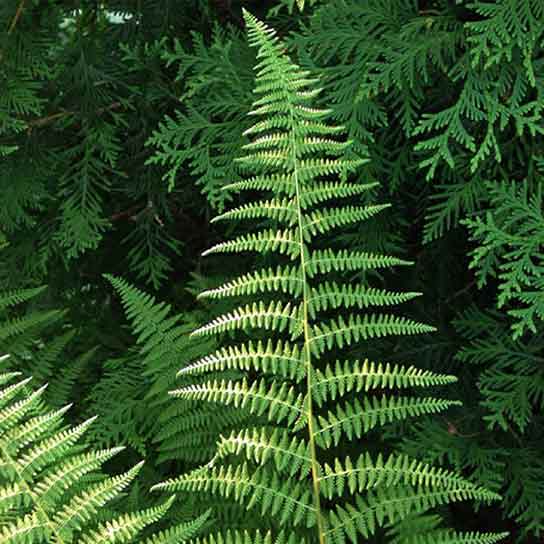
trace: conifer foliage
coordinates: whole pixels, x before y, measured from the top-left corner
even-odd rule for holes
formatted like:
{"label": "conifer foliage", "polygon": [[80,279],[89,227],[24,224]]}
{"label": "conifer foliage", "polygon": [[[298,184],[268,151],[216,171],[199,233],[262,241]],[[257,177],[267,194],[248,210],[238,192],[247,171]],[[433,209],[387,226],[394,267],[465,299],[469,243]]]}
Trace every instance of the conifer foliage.
{"label": "conifer foliage", "polygon": [[[25,469],[22,480],[0,459],[0,542],[57,542],[50,528],[74,498],[138,470],[137,476],[62,541],[101,541],[97,529],[108,527],[106,539],[131,542],[270,543],[414,544],[495,542],[507,531],[509,544],[541,544],[544,533],[544,370],[543,209],[544,1],[535,0],[1,0],[0,11],[0,354],[4,353],[0,399],[0,441],[15,463],[46,448],[47,463]],[[67,489],[39,498],[43,483],[76,460],[95,459],[87,474],[66,473]],[[149,490],[175,489],[176,499]],[[56,438],[78,436],[68,445]]]}
{"label": "conifer foliage", "polygon": [[[337,359],[352,344],[392,335],[412,335],[433,331],[432,327],[389,312],[389,307],[411,299],[418,293],[395,293],[341,280],[344,272],[376,270],[410,263],[387,255],[333,249],[316,242],[335,228],[367,220],[384,209],[385,205],[341,206],[342,197],[366,192],[371,185],[346,180],[365,160],[344,157],[351,142],[339,139],[344,129],[325,122],[331,111],[312,106],[320,90],[317,79],[290,60],[275,32],[245,10],[250,44],[258,49],[255,90],[258,95],[249,114],[259,118],[246,132],[253,140],[243,147],[247,154],[236,161],[250,175],[226,188],[231,191],[264,191],[267,196],[236,207],[217,217],[215,221],[268,219],[271,226],[212,246],[205,254],[251,252],[273,254],[280,264],[275,268],[262,268],[202,293],[201,297],[243,296],[245,302],[192,332],[197,337],[233,331],[240,340],[184,367],[180,373],[203,376],[212,371],[247,370],[242,379],[223,378],[204,379],[171,392],[174,397],[232,405],[255,416],[265,416],[266,422],[221,437],[216,456],[206,465],[159,485],[155,489],[211,493],[246,506],[249,516],[258,511],[262,517],[262,526],[276,534],[281,542],[355,543],[374,534],[380,525],[398,522],[410,515],[450,502],[472,498],[487,502],[500,497],[453,474],[393,453],[386,458],[360,450],[356,459],[342,453],[354,439],[362,445],[372,429],[390,422],[440,411],[456,403],[431,396],[406,396],[402,391],[451,383],[454,377],[397,365]],[[269,535],[234,532],[223,538],[234,543],[272,539]],[[497,541],[501,536],[471,537],[474,542]],[[259,341],[249,340],[255,331],[266,331]],[[452,533],[443,542],[460,541]],[[221,541],[222,537],[210,536],[209,542]],[[259,300],[248,302],[256,294]]]}

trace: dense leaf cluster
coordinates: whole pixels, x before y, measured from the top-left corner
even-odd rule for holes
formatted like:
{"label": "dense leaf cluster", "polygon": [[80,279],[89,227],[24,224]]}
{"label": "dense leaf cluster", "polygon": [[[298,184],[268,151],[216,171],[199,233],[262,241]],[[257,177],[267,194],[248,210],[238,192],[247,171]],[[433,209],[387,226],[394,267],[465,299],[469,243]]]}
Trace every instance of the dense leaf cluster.
{"label": "dense leaf cluster", "polygon": [[263,544],[391,542],[397,544],[539,542],[544,534],[544,223],[542,178],[544,174],[544,3],[540,0],[109,0],[3,0],[0,7],[0,354],[4,354],[0,378],[0,542],[106,542]]}

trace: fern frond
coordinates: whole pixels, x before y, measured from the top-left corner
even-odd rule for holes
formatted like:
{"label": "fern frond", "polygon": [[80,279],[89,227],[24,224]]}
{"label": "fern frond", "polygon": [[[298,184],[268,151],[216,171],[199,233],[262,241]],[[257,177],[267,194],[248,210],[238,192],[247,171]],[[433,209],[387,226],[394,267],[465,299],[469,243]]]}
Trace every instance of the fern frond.
{"label": "fern frond", "polygon": [[235,468],[220,466],[204,467],[175,479],[157,485],[152,489],[174,491],[211,492],[225,498],[233,497],[236,502],[246,505],[250,509],[260,504],[260,514],[275,516],[283,524],[289,522],[296,526],[302,524],[306,527],[312,527],[315,523],[315,510],[312,504],[311,492],[299,483],[292,480],[281,481],[276,473],[261,468],[253,473],[245,462]]}
{"label": "fern frond", "polygon": [[246,296],[275,291],[279,290],[297,297],[301,294],[302,288],[302,283],[299,268],[295,266],[278,266],[275,270],[271,268],[258,270],[257,271],[245,274],[226,283],[219,287],[201,292],[197,298],[221,298],[227,296]]}
{"label": "fern frond", "polygon": [[65,491],[67,486],[72,486],[82,479],[82,477],[92,471],[98,470],[106,462],[125,449],[124,447],[119,447],[78,455],[70,458],[66,461],[58,464],[58,468],[47,474],[38,484],[35,489],[37,497],[44,501],[58,500]]}
{"label": "fern frond", "polygon": [[285,473],[291,477],[298,475],[299,480],[307,477],[311,469],[311,459],[306,442],[291,435],[283,429],[275,428],[271,433],[265,429],[246,429],[240,432],[234,432],[228,437],[222,437],[218,444],[217,458],[220,459],[230,454],[243,455],[250,461],[263,465],[268,461],[272,461],[278,473]]}
{"label": "fern frond", "polygon": [[259,531],[227,531],[224,533],[217,533],[201,538],[195,540],[195,544],[307,544],[307,541],[293,534],[280,533],[277,537],[274,537],[271,532],[263,533]]}
{"label": "fern frond", "polygon": [[17,318],[9,319],[3,323],[0,332],[0,341],[5,344],[7,340],[17,336],[22,337],[29,331],[35,330],[46,325],[48,325],[57,320],[64,315],[64,312],[56,310],[47,310],[49,311],[35,312],[29,315]]}
{"label": "fern frond", "polygon": [[308,209],[325,202],[330,201],[336,201],[342,198],[347,198],[365,193],[377,187],[379,183],[357,184],[353,183],[347,184],[331,182],[319,182],[314,184],[300,196],[300,204],[302,209]]}
{"label": "fern frond", "polygon": [[271,302],[267,306],[263,301],[238,308],[231,312],[215,319],[209,323],[193,331],[192,335],[204,335],[215,334],[227,331],[240,329],[245,330],[249,328],[263,328],[267,330],[274,330],[281,332],[288,330],[293,333],[300,329],[301,322],[299,316],[299,310],[296,306],[292,308],[290,303],[284,304],[280,301],[276,302]]}
{"label": "fern frond", "polygon": [[404,317],[382,314],[366,314],[362,316],[352,314],[345,320],[341,315],[336,319],[312,327],[309,342],[310,348],[314,354],[318,356],[325,352],[337,346],[341,348],[350,344],[364,340],[392,335],[406,335],[419,334],[436,330],[434,327],[420,323]]}
{"label": "fern frond", "polygon": [[177,526],[158,533],[147,539],[144,544],[177,544],[180,542],[184,542],[194,537],[201,531],[203,526],[207,523],[210,517],[210,511],[208,510],[195,519],[191,521],[177,525]]}
{"label": "fern frond", "polygon": [[332,209],[324,211],[315,211],[309,214],[307,221],[303,224],[303,233],[307,235],[315,236],[319,234],[325,234],[333,229],[354,223],[358,223],[366,220],[385,209],[390,208],[389,204],[378,205],[357,207],[352,206],[339,209]]}
{"label": "fern frond", "polygon": [[[212,494],[240,505],[253,520],[260,513],[258,524],[276,534],[279,529],[289,531],[289,542],[304,542],[309,535],[320,544],[353,544],[376,533],[378,527],[457,500],[496,500],[498,496],[456,475],[401,456],[376,459],[365,453],[353,464],[348,456],[332,453],[349,450],[351,443],[378,426],[444,411],[460,402],[436,398],[397,396],[398,389],[444,385],[454,382],[454,377],[396,365],[361,362],[331,364],[325,352],[341,352],[356,343],[395,335],[404,336],[435,331],[434,327],[403,316],[380,313],[380,309],[405,302],[420,294],[391,292],[363,283],[343,283],[338,277],[353,272],[366,280],[365,272],[412,264],[407,260],[368,251],[354,251],[328,246],[322,235],[338,227],[361,223],[389,206],[382,204],[342,205],[337,201],[369,192],[376,184],[349,184],[347,176],[368,160],[353,153],[354,141],[336,138],[347,131],[327,123],[333,112],[315,105],[322,88],[311,74],[291,61],[275,32],[244,10],[250,45],[258,47],[255,90],[258,95],[249,114],[260,119],[243,133],[254,140],[241,148],[246,153],[235,162],[248,177],[227,186],[230,191],[264,191],[265,197],[248,196],[249,201],[220,215],[218,219],[266,219],[273,226],[215,245],[208,253],[253,251],[265,256],[267,263],[284,255],[292,262],[250,272],[200,295],[218,301],[237,295],[249,301],[194,330],[193,337],[236,330],[254,338],[249,343],[229,345],[188,365],[178,373],[189,383],[170,393],[194,404],[195,411],[199,400],[236,408],[250,416],[243,424],[220,435],[215,456],[207,465],[157,485],[154,489]],[[225,542],[246,542],[248,533],[226,533]],[[388,395],[374,396],[368,391],[389,388]],[[223,542],[223,536],[211,536],[204,542]],[[346,315],[345,310],[353,308],[361,312]]]}
{"label": "fern frond", "polygon": [[203,257],[213,253],[234,252],[232,253],[247,252],[277,252],[288,256],[293,260],[296,255],[296,251],[299,246],[297,235],[293,230],[286,230],[280,231],[268,230],[241,236],[234,240],[219,243],[202,253]]}
{"label": "fern frond", "polygon": [[378,488],[376,491],[370,490],[365,494],[365,498],[356,495],[354,505],[347,503],[338,506],[330,514],[330,528],[326,533],[331,542],[349,542],[356,544],[359,533],[366,539],[375,534],[377,528],[387,523],[394,523],[406,518],[415,511],[424,511],[445,504],[471,498],[477,498],[483,500],[496,500],[496,495],[489,492],[482,492],[477,489],[469,489],[463,486],[444,490],[430,490],[420,486],[414,488],[406,486]]}
{"label": "fern frond", "polygon": [[272,200],[246,204],[240,207],[228,211],[212,219],[212,223],[217,221],[238,219],[236,220],[263,218],[271,219],[291,226],[296,218],[296,211],[291,200],[285,198],[280,200]]}
{"label": "fern frond", "polygon": [[399,544],[446,544],[493,544],[505,538],[507,533],[491,533],[459,532],[448,529],[440,528],[442,521],[440,516],[432,514],[421,514],[416,516],[411,516],[407,519],[393,525],[388,532],[388,536],[392,536],[392,544]]}
{"label": "fern frond", "polygon": [[[194,328],[195,318],[193,313],[174,314],[170,306],[161,302],[122,279],[106,276],[120,296],[126,315],[130,318],[138,347],[132,349],[129,358],[111,362],[101,388],[96,388],[93,395],[97,408],[102,411],[102,432],[92,437],[101,444],[110,445],[121,435],[132,447],[144,450],[147,458],[152,461],[154,456],[158,465],[172,461],[180,461],[192,463],[208,461],[216,451],[215,444],[221,433],[229,433],[234,426],[242,424],[248,416],[235,408],[209,404],[206,410],[195,410],[198,401],[186,400],[172,404],[167,394],[175,386],[176,374],[182,361],[189,363],[199,361],[203,354],[217,347],[215,341],[208,335],[199,340],[191,339],[188,334]],[[222,374],[222,378],[237,379],[243,376],[238,369],[236,362],[229,366],[230,374]],[[215,377],[213,369],[207,368],[208,376]],[[139,437],[139,442],[129,442],[133,436]],[[200,320],[202,312],[196,311]]]}
{"label": "fern frond", "polygon": [[137,342],[142,343],[148,340],[151,335],[162,331],[162,336],[174,326],[179,320],[179,316],[167,321],[164,319],[169,313],[171,309],[170,305],[163,303],[156,303],[155,297],[145,293],[136,288],[123,279],[115,277],[106,273],[104,277],[110,282],[120,295],[128,318],[133,321],[133,329],[135,333],[139,335]]}
{"label": "fern frond", "polygon": [[150,508],[137,514],[124,514],[113,520],[103,523],[99,527],[83,538],[82,542],[89,544],[118,544],[131,542],[147,525],[154,523],[161,519],[170,508],[176,496],[173,496],[160,506]]}
{"label": "fern frond", "polygon": [[400,292],[396,293],[383,289],[371,288],[364,284],[355,285],[351,284],[339,284],[335,282],[326,281],[319,284],[316,288],[312,288],[308,302],[308,310],[312,319],[315,319],[318,313],[331,309],[356,307],[360,309],[376,306],[387,306],[401,304],[421,295],[421,293]]}
{"label": "fern frond", "polygon": [[418,486],[430,488],[451,489],[465,488],[475,494],[480,493],[488,499],[494,495],[465,480],[455,473],[434,467],[403,455],[391,454],[385,461],[380,453],[375,461],[369,453],[365,453],[352,462],[350,458],[346,457],[343,462],[336,459],[333,467],[327,464],[324,465],[323,474],[320,478],[320,488],[323,495],[332,500],[333,496],[342,496],[346,489],[352,495],[378,487],[394,487],[400,485]]}
{"label": "fern frond", "polygon": [[0,295],[0,311],[13,306],[20,304],[29,300],[35,297],[41,293],[45,290],[45,286],[42,287],[5,292]]}
{"label": "fern frond", "polygon": [[385,255],[374,254],[366,252],[356,252],[347,250],[343,250],[336,252],[331,249],[326,250],[317,250],[312,253],[309,260],[306,264],[306,270],[309,277],[312,278],[321,274],[327,274],[333,271],[360,271],[373,270],[395,266],[413,264],[412,262],[397,258]]}
{"label": "fern frond", "polygon": [[7,543],[54,542],[69,544],[77,542],[118,544],[131,542],[140,535],[145,528],[161,519],[172,504],[174,497],[170,497],[160,506],[115,516],[104,515],[101,509],[119,496],[136,477],[143,463],[138,464],[123,474],[107,477],[102,474],[103,465],[125,448],[121,447],[98,451],[87,450],[81,440],[94,418],[74,427],[63,426],[63,417],[68,408],[50,412],[43,401],[45,386],[33,392],[29,387],[29,380],[20,380],[14,383],[15,373],[0,374],[0,457],[0,507],[5,513],[0,520],[0,540]]}

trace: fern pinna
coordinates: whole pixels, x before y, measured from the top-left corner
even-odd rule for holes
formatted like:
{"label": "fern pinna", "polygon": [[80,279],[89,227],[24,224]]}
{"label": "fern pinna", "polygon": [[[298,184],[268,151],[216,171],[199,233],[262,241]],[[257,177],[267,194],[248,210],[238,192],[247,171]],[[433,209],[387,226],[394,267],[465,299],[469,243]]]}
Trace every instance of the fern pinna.
{"label": "fern pinna", "polygon": [[[214,221],[268,219],[273,225],[216,245],[204,254],[250,252],[278,254],[278,267],[254,270],[200,296],[215,299],[230,297],[256,297],[260,300],[242,305],[192,332],[193,336],[232,333],[244,338],[184,367],[179,374],[194,377],[194,382],[171,393],[176,397],[232,405],[255,416],[255,425],[220,438],[216,456],[206,465],[155,487],[159,489],[209,493],[232,499],[252,513],[259,506],[264,532],[249,533],[237,530],[206,537],[198,542],[285,542],[354,543],[371,537],[381,525],[392,524],[414,513],[454,501],[473,498],[486,502],[498,496],[455,475],[397,454],[375,456],[366,451],[353,459],[343,453],[351,442],[362,440],[371,429],[389,422],[446,409],[455,401],[388,394],[384,391],[440,385],[453,382],[456,378],[417,369],[367,361],[334,361],[332,356],[355,343],[391,335],[410,335],[433,331],[432,327],[404,317],[371,311],[410,300],[418,293],[394,293],[361,284],[342,283],[336,280],[345,272],[372,271],[411,263],[390,256],[321,247],[321,236],[344,225],[363,222],[388,206],[378,205],[333,207],[338,200],[363,194],[374,184],[347,183],[347,175],[366,161],[344,157],[351,143],[335,139],[344,129],[324,123],[330,111],[312,108],[312,99],[318,95],[317,80],[291,62],[274,31],[245,11],[250,43],[259,49],[255,92],[261,95],[250,114],[262,118],[245,132],[256,139],[243,147],[249,154],[236,160],[241,167],[254,174],[225,188],[231,191],[270,191],[270,198],[245,204],[220,215]],[[442,532],[440,542],[495,542],[501,535],[462,535]],[[217,372],[246,371],[243,379],[217,378]],[[265,337],[245,341],[254,328],[266,331]]]}

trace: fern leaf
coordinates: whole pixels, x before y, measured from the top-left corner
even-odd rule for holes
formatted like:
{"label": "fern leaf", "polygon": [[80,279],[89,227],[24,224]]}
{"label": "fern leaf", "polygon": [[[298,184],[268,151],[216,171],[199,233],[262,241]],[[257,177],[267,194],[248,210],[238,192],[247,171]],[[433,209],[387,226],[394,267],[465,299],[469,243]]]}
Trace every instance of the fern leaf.
{"label": "fern leaf", "polygon": [[207,324],[193,331],[192,335],[205,335],[214,334],[231,330],[254,328],[263,328],[267,330],[276,330],[280,332],[287,330],[292,332],[297,331],[300,327],[299,308],[292,308],[289,303],[285,304],[278,302],[271,302],[268,306],[261,302],[238,308],[232,312],[219,317]]}
{"label": "fern leaf", "polygon": [[390,315],[365,314],[362,318],[358,315],[349,315],[347,321],[341,316],[336,320],[313,326],[309,342],[312,352],[318,356],[336,346],[342,348],[360,340],[364,340],[392,335],[409,335],[435,331],[434,327],[416,322],[407,318]]}
{"label": "fern leaf", "polygon": [[366,359],[362,362],[356,361],[352,363],[348,361],[341,362],[337,360],[334,366],[328,364],[324,371],[317,370],[314,386],[315,401],[320,405],[329,399],[335,400],[340,397],[352,392],[368,391],[374,389],[396,389],[414,387],[425,387],[450,384],[458,380],[454,376],[436,374],[430,371],[419,369],[413,366],[407,367],[372,362]]}
{"label": "fern leaf", "polygon": [[315,511],[311,501],[311,493],[299,484],[288,480],[282,482],[275,473],[271,473],[264,469],[252,473],[245,462],[233,469],[230,465],[226,468],[213,466],[207,470],[201,468],[173,481],[167,481],[157,485],[154,489],[204,492],[211,491],[225,498],[233,497],[238,503],[246,504],[249,509],[256,504],[261,504],[261,515],[276,515],[282,524],[289,522],[295,526],[302,524],[307,527],[312,527],[315,523],[315,519],[311,513]]}
{"label": "fern leaf", "polygon": [[[238,295],[248,301],[193,331],[192,337],[232,331],[231,340],[242,333],[252,339],[246,343],[233,343],[189,364],[178,373],[189,383],[170,393],[194,404],[195,413],[188,416],[205,419],[208,408],[197,400],[236,408],[251,417],[219,438],[216,454],[208,464],[159,484],[153,489],[215,495],[239,505],[267,534],[232,532],[208,536],[202,542],[240,544],[284,531],[285,542],[304,542],[307,537],[320,544],[355,543],[376,533],[378,527],[459,499],[496,500],[498,496],[455,475],[397,455],[385,460],[364,454],[353,464],[348,456],[337,452],[349,451],[352,442],[379,426],[446,410],[460,402],[438,398],[398,396],[397,389],[443,385],[454,382],[456,378],[410,367],[362,362],[331,364],[327,352],[339,353],[357,343],[394,335],[403,336],[432,332],[435,327],[401,316],[380,313],[380,309],[408,301],[419,293],[394,293],[363,283],[354,285],[337,279],[346,273],[372,271],[413,263],[390,255],[328,247],[324,235],[337,228],[367,220],[389,206],[381,204],[343,205],[336,201],[370,191],[376,184],[348,184],[348,176],[368,160],[352,153],[354,141],[337,138],[347,130],[329,125],[330,109],[315,107],[322,89],[311,73],[292,62],[276,32],[244,10],[249,44],[257,48],[255,99],[249,115],[259,120],[243,133],[252,139],[236,162],[246,177],[227,186],[229,191],[264,191],[264,198],[248,194],[248,202],[221,215],[219,219],[270,220],[271,227],[215,245],[208,253],[253,251],[265,256],[268,262],[285,255],[291,262],[250,272],[201,295],[219,301]],[[388,395],[374,396],[368,391],[389,388]],[[345,314],[353,307],[362,313]],[[360,401],[351,394],[364,392]],[[335,458],[333,469],[326,463]]]}
{"label": "fern leaf", "polygon": [[406,485],[445,489],[455,489],[464,487],[474,493],[479,493],[488,498],[492,496],[485,490],[465,480],[456,474],[442,469],[438,469],[426,464],[402,455],[391,454],[385,461],[380,453],[375,460],[366,452],[353,461],[347,456],[343,463],[336,459],[333,467],[327,464],[324,465],[323,474],[320,478],[321,485],[320,490],[329,500],[336,496],[342,496],[346,488],[351,495],[377,487],[394,487],[401,484]]}
{"label": "fern leaf", "polygon": [[195,519],[189,522],[180,524],[174,527],[158,533],[152,536],[145,541],[145,544],[177,544],[191,539],[199,533],[204,525],[208,522],[210,515],[210,511],[208,510]]}
{"label": "fern leaf", "polygon": [[222,286],[204,291],[199,294],[199,298],[209,297],[215,299],[230,296],[246,296],[275,291],[280,290],[286,293],[296,296],[300,295],[302,288],[302,281],[300,277],[300,270],[296,267],[285,267],[279,266],[274,270],[271,268],[259,270],[241,276],[226,283]]}
{"label": "fern leaf", "polygon": [[341,209],[329,210],[323,212],[317,211],[310,214],[308,219],[303,226],[303,232],[308,233],[312,236],[329,232],[333,229],[354,223],[359,223],[390,207],[390,205],[384,204],[380,205],[357,207],[345,207]]}
{"label": "fern leaf", "polygon": [[334,270],[343,272],[346,271],[372,270],[402,265],[411,265],[411,262],[390,256],[374,254],[366,252],[356,252],[345,250],[337,252],[330,250],[317,250],[312,253],[310,259],[306,264],[309,277],[313,277],[322,274],[327,274]]}
{"label": "fern leaf", "polygon": [[289,424],[301,415],[302,409],[302,396],[286,384],[279,386],[273,384],[270,388],[265,380],[254,382],[250,387],[245,380],[241,382],[214,381],[199,385],[192,385],[171,392],[172,396],[191,399],[203,399],[226,404],[234,404],[234,406],[244,408],[251,413],[262,414],[267,413],[268,418],[279,422],[286,418]]}
{"label": "fern leaf", "polygon": [[296,233],[291,230],[286,230],[278,232],[271,230],[241,236],[235,240],[219,243],[202,253],[203,256],[215,253],[232,252],[236,253],[249,251],[266,252],[277,252],[288,256],[294,258],[296,249],[299,244]]}
{"label": "fern leaf", "polygon": [[235,219],[241,220],[246,219],[254,219],[263,217],[275,220],[281,223],[285,223],[291,225],[296,218],[296,212],[290,200],[285,198],[280,200],[272,200],[248,204],[242,206],[228,211],[212,219],[212,223],[228,219],[230,220]]}
{"label": "fern leaf", "polygon": [[300,198],[301,208],[305,210],[313,207],[319,204],[330,201],[337,201],[342,198],[346,198],[363,194],[378,186],[378,183],[358,184],[348,184],[329,182],[316,183],[303,194]]}
{"label": "fern leaf", "polygon": [[282,429],[276,428],[270,433],[265,429],[247,429],[238,433],[234,432],[227,438],[222,437],[218,445],[217,458],[222,458],[232,454],[240,455],[242,452],[248,460],[264,465],[268,460],[272,460],[278,473],[286,473],[291,477],[298,475],[300,480],[308,476],[311,469],[311,459],[308,449],[308,445],[303,441],[291,436]]}
{"label": "fern leaf", "polygon": [[356,307],[362,309],[374,306],[389,306],[403,303],[421,295],[421,293],[416,293],[404,292],[394,293],[384,289],[370,288],[363,284],[356,285],[350,284],[341,284],[326,281],[319,284],[317,288],[313,288],[308,302],[308,308],[311,318],[315,319],[318,313],[331,309]]}
{"label": "fern leaf", "polygon": [[163,505],[143,511],[109,517],[100,511],[106,504],[119,497],[121,492],[134,480],[141,467],[141,462],[121,476],[104,477],[101,473],[104,464],[125,448],[120,448],[98,451],[86,451],[80,439],[94,419],[88,420],[75,427],[63,426],[63,417],[68,408],[50,412],[43,401],[45,386],[33,392],[29,387],[29,380],[20,380],[14,383],[15,373],[1,374],[0,405],[0,509],[10,513],[0,519],[0,540],[7,543],[60,542],[67,544],[78,542],[104,542],[115,543],[130,542],[141,534],[142,530],[161,519],[175,498],[169,498]]}

